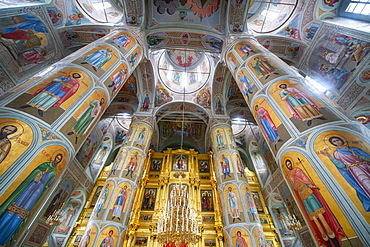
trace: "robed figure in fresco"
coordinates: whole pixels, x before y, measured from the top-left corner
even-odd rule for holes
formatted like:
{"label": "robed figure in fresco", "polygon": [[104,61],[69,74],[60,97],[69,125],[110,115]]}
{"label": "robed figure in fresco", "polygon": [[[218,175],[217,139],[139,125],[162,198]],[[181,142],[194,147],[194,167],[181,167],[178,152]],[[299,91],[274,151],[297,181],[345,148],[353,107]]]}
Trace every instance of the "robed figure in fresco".
{"label": "robed figure in fresco", "polygon": [[137,138],[137,145],[143,145],[145,136],[146,134],[146,129],[144,126],[139,133],[138,137]]}
{"label": "robed figure in fresco", "polygon": [[105,189],[102,191],[94,209],[93,213],[93,215],[94,213],[97,218],[99,213],[100,212],[102,211],[109,194],[109,184],[107,184]]}
{"label": "robed figure in fresco", "polygon": [[55,108],[59,106],[76,93],[80,85],[78,80],[82,76],[78,73],[73,73],[72,76],[60,76],[56,78],[52,79],[50,83],[45,86],[40,88],[34,93],[32,98],[28,101],[26,105],[19,107],[24,108],[33,107],[37,108],[39,116],[43,117],[44,112],[51,108]]}
{"label": "robed figure in fresco", "polygon": [[217,129],[216,137],[218,146],[220,147],[224,146],[223,138],[222,133],[218,130]]}
{"label": "robed figure in fresco", "polygon": [[119,36],[114,38],[113,41],[120,47],[125,47],[131,42],[130,37],[129,37],[125,35],[121,35]]}
{"label": "robed figure in fresco", "polygon": [[2,127],[0,131],[0,163],[6,158],[10,151],[11,147],[11,143],[8,137],[8,135],[14,134],[18,129],[16,126],[12,125],[6,125]]}
{"label": "robed figure in fresco", "polygon": [[329,137],[329,141],[332,145],[337,147],[333,154],[334,158],[327,150],[323,151],[320,151],[320,153],[327,156],[336,167],[341,174],[347,181],[356,191],[358,197],[360,201],[361,201],[366,212],[370,212],[370,155],[361,149],[356,147],[346,146],[342,138],[335,136]]}
{"label": "robed figure in fresco", "polygon": [[113,87],[113,92],[116,92],[121,86],[125,81],[127,74],[127,70],[123,70],[121,69],[111,77],[112,82],[113,83],[107,86],[109,87]]}
{"label": "robed figure in fresco", "polygon": [[36,167],[18,187],[6,200],[0,207],[0,245],[5,245],[13,235],[17,234],[29,217],[29,214],[54,181],[57,171],[57,166],[63,159],[63,154],[57,154],[52,162],[45,162]]}
{"label": "robed figure in fresco", "polygon": [[272,74],[280,75],[276,71],[277,67],[276,69],[266,58],[255,57],[254,60],[252,67],[257,75],[260,75],[261,77],[265,76],[265,80]]}
{"label": "robed figure in fresco", "polygon": [[298,89],[289,87],[288,88],[286,84],[282,84],[278,86],[283,90],[279,93],[281,98],[285,103],[289,111],[293,116],[295,118],[306,122],[307,120],[307,125],[310,126],[313,119],[324,119],[322,114],[320,113],[319,108],[307,95]]}
{"label": "robed figure in fresco", "polygon": [[237,231],[236,246],[237,247],[248,247],[248,245],[246,241],[242,236],[241,232],[239,231]]}
{"label": "robed figure in fresco", "polygon": [[241,221],[240,216],[240,212],[238,203],[238,199],[235,193],[232,191],[232,187],[228,187],[228,198],[229,210],[230,214],[233,219],[233,221],[234,223],[236,218],[237,219]]}
{"label": "robed figure in fresco", "polygon": [[105,49],[101,49],[93,53],[86,56],[85,59],[86,62],[82,62],[81,64],[88,64],[88,63],[92,65],[94,70],[97,71],[97,68],[100,68],[106,64],[112,57],[112,50],[109,48]]}
{"label": "robed figure in fresco", "polygon": [[315,186],[308,176],[304,172],[302,169],[295,167],[294,169],[291,160],[287,159],[285,162],[286,167],[289,171],[288,178],[290,180],[292,188],[297,199],[306,216],[309,220],[312,229],[321,246],[325,246],[332,247],[330,246],[341,247],[341,239],[345,236],[337,220],[333,214],[319,191],[319,188]]}
{"label": "robed figure in fresco", "polygon": [[278,142],[282,140],[279,138],[278,130],[271,118],[269,113],[265,108],[257,106],[256,104],[255,109],[257,114],[258,120],[266,137],[267,137],[270,142],[271,143],[275,145]]}
{"label": "robed figure in fresco", "polygon": [[90,243],[91,239],[91,236],[90,235],[92,230],[90,229],[88,229],[84,236],[83,235],[82,239],[79,244],[78,247],[88,247]]}
{"label": "robed figure in fresco", "polygon": [[258,217],[258,215],[256,207],[254,203],[253,198],[248,190],[247,192],[246,190],[246,200],[248,207],[249,213],[250,213],[252,217],[252,221],[257,221]]}
{"label": "robed figure in fresco", "polygon": [[66,135],[70,135],[74,134],[76,135],[76,139],[75,143],[77,144],[78,140],[78,138],[82,136],[82,135],[86,135],[91,126],[94,121],[99,115],[102,110],[102,106],[106,100],[102,97],[100,101],[96,100],[90,102],[88,107],[77,117],[77,122],[75,123],[73,127],[73,131],[70,132]]}
{"label": "robed figure in fresco", "polygon": [[114,239],[112,238],[114,231],[112,230],[110,230],[107,237],[104,238],[100,245],[100,247],[113,247],[114,245]]}
{"label": "robed figure in fresco", "polygon": [[120,217],[122,212],[123,212],[128,195],[127,188],[126,184],[119,192],[119,194],[118,194],[115,202],[113,208],[112,216],[112,220],[116,217],[119,219],[117,220],[121,220]]}
{"label": "robed figure in fresco", "polygon": [[230,175],[230,166],[228,158],[227,158],[223,153],[220,161],[222,172],[224,176],[224,179],[226,179],[226,176],[232,177]]}
{"label": "robed figure in fresco", "polygon": [[[131,179],[133,174],[133,173],[135,170],[138,164],[139,157],[138,156],[138,152],[135,152],[130,158],[129,162],[126,167],[127,171],[127,174],[124,176],[128,176],[130,174]],[[130,173],[131,171],[131,175]]]}

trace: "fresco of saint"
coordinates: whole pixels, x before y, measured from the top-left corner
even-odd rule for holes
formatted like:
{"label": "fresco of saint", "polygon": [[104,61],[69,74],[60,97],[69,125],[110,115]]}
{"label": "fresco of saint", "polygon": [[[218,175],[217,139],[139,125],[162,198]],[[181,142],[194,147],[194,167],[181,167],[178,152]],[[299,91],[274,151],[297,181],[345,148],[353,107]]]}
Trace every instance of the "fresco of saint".
{"label": "fresco of saint", "polygon": [[319,108],[306,94],[298,89],[286,86],[288,84],[280,84],[278,88],[281,88],[280,94],[281,100],[283,100],[293,117],[299,120],[306,122],[309,127],[312,123],[312,119],[317,119],[326,120],[320,112]]}
{"label": "fresco of saint", "polygon": [[365,211],[370,213],[370,155],[361,149],[356,147],[351,147],[345,144],[344,140],[338,136],[331,136],[328,141],[337,148],[336,149],[333,154],[333,155],[326,150],[320,152],[320,154],[326,155],[335,166],[341,174],[346,181],[356,190],[357,195],[359,199],[362,203]]}
{"label": "fresco of saint", "polygon": [[316,238],[322,246],[330,246],[341,247],[341,239],[345,236],[337,220],[333,214],[319,191],[319,190],[303,170],[297,167],[293,167],[292,161],[288,159],[285,161],[285,165],[289,173],[287,178],[290,180],[293,191],[296,197],[299,201],[301,207],[309,220],[315,236]]}

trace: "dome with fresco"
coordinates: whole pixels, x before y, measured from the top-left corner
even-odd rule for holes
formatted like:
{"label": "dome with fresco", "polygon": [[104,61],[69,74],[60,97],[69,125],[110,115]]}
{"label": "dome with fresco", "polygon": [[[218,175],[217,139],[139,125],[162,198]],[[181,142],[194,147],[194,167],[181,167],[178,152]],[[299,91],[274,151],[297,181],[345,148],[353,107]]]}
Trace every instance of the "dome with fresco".
{"label": "dome with fresco", "polygon": [[159,76],[164,85],[170,90],[177,93],[192,93],[202,88],[208,80],[210,73],[210,65],[209,60],[205,54],[198,52],[194,50],[182,49],[170,49],[163,52],[159,60],[158,70],[159,72]]}

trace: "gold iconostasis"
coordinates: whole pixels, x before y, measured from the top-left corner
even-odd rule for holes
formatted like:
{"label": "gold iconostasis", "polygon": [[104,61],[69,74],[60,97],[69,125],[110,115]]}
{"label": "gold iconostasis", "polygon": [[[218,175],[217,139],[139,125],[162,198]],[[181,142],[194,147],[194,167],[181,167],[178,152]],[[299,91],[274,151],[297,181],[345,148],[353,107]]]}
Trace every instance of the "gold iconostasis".
{"label": "gold iconostasis", "polygon": [[[99,246],[106,236],[111,238],[120,246],[161,246],[157,240],[157,222],[163,215],[171,192],[179,183],[188,191],[190,207],[194,209],[199,226],[200,237],[196,246],[213,246],[218,247],[229,246],[224,230],[223,216],[229,212],[228,203],[222,201],[224,191],[217,189],[218,185],[213,168],[214,164],[213,153],[201,154],[191,149],[190,151],[169,149],[161,153],[156,153],[151,150],[146,158],[142,177],[137,188],[131,187],[129,183],[119,184],[120,188],[116,189],[109,188],[115,186],[113,182],[107,188],[107,179],[112,171],[113,164],[105,168],[100,175],[89,199],[76,224],[67,246],[80,246],[85,236],[86,226],[90,218],[97,217],[93,207],[98,207],[101,202],[102,215],[107,209],[106,220],[103,216],[99,216],[100,222],[96,226],[90,225],[89,242],[92,246]],[[247,167],[245,172],[250,188],[250,193],[254,195],[255,205],[255,210],[245,208],[252,216],[257,218],[257,213],[265,235],[266,242],[272,244],[269,246],[280,246],[274,227],[262,196],[257,178]],[[121,225],[129,225],[122,237],[114,233],[114,227],[122,220],[128,221]],[[117,205],[111,203],[112,208],[106,208],[110,201],[120,201],[118,210],[123,214],[117,214]],[[131,206],[126,202],[130,196],[134,198]],[[249,198],[239,198],[240,202]],[[177,177],[180,172],[183,177]]]}

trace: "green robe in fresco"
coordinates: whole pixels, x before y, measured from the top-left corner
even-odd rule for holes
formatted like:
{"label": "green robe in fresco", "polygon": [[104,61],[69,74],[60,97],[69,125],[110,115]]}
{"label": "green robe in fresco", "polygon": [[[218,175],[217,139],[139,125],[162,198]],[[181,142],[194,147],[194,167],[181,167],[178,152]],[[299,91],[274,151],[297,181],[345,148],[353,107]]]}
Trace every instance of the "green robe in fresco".
{"label": "green robe in fresco", "polygon": [[73,127],[74,132],[79,136],[85,135],[94,120],[99,114],[101,110],[100,102],[97,100],[93,100],[95,101],[90,102],[89,107],[85,109],[85,111],[79,116],[77,121]]}

